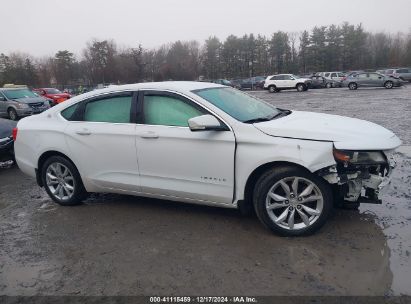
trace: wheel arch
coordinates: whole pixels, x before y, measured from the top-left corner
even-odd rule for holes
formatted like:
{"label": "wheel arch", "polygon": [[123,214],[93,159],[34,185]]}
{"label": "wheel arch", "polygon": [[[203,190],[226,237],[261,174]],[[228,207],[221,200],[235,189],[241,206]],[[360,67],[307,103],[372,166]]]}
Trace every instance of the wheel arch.
{"label": "wheel arch", "polygon": [[242,204],[248,204],[252,203],[252,198],[255,185],[259,177],[267,171],[273,168],[278,167],[296,167],[306,171],[306,172],[313,173],[305,167],[300,164],[292,162],[284,161],[273,161],[261,165],[253,170],[251,174],[248,176],[244,189],[244,203]]}
{"label": "wheel arch", "polygon": [[44,186],[41,177],[41,170],[44,163],[47,159],[53,156],[60,156],[70,161],[77,170],[79,172],[78,168],[74,162],[65,154],[61,152],[54,150],[50,150],[42,153],[39,158],[37,163],[36,176],[37,184],[42,187]]}

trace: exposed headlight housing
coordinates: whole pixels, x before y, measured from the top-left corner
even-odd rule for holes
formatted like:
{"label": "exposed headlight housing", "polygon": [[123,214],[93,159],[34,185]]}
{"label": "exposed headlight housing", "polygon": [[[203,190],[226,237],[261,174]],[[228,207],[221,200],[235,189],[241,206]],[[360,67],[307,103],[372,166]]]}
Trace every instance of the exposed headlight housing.
{"label": "exposed headlight housing", "polygon": [[388,162],[385,156],[382,151],[362,151],[342,150],[334,149],[333,154],[336,161],[342,163],[361,164],[365,165],[374,164],[384,164]]}
{"label": "exposed headlight housing", "polygon": [[25,109],[29,108],[29,105],[26,103],[18,103],[17,102],[16,107],[20,109]]}

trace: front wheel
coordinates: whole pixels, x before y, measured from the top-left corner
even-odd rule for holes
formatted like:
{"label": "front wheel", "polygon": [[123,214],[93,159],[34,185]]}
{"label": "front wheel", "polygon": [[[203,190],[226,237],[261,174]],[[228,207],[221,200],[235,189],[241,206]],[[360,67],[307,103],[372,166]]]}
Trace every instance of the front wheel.
{"label": "front wheel", "polygon": [[18,115],[15,109],[11,108],[8,111],[8,115],[9,119],[14,121],[18,120]]}
{"label": "front wheel", "polygon": [[298,92],[301,92],[306,91],[306,86],[303,84],[298,84],[296,88]]}
{"label": "front wheel", "polygon": [[394,85],[392,81],[387,81],[384,85],[385,88],[388,89],[392,89]]}
{"label": "front wheel", "polygon": [[59,156],[52,156],[46,160],[42,167],[41,174],[42,181],[48,195],[57,203],[61,205],[67,206],[80,204],[86,197],[86,191],[84,187],[79,173],[75,166],[70,161],[63,157]]}
{"label": "front wheel", "polygon": [[329,185],[322,179],[301,168],[295,167],[279,167],[271,170],[262,175],[257,182],[254,190],[253,201],[256,213],[261,222],[272,231],[277,234],[284,236],[299,236],[312,234],[322,227],[331,213],[333,202],[332,192]]}
{"label": "front wheel", "polygon": [[332,83],[327,83],[326,86],[326,88],[329,88],[327,89],[332,88]]}

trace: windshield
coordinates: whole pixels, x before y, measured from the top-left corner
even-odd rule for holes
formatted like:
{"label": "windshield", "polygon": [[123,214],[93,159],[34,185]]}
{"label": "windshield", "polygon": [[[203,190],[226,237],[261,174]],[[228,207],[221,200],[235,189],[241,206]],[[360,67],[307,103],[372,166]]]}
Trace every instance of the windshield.
{"label": "windshield", "polygon": [[232,88],[211,88],[207,89],[195,90],[194,93],[201,97],[239,121],[243,122],[276,115],[281,112],[281,111],[268,103]]}
{"label": "windshield", "polygon": [[19,89],[17,90],[6,90],[2,92],[6,95],[6,97],[9,99],[13,99],[28,98],[39,97],[35,93],[27,89]]}
{"label": "windshield", "polygon": [[45,89],[46,93],[49,94],[62,94],[60,93],[62,92],[57,89],[52,88],[48,89]]}

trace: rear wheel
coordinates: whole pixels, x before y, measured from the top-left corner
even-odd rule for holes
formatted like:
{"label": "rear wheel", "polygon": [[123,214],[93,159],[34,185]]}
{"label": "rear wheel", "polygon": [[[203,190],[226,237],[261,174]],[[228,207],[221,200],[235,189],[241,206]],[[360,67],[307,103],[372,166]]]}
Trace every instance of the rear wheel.
{"label": "rear wheel", "polygon": [[384,87],[387,89],[392,89],[394,85],[392,81],[387,81],[386,83],[385,81]]}
{"label": "rear wheel", "polygon": [[322,179],[301,168],[295,167],[280,167],[271,170],[262,175],[257,182],[254,190],[253,201],[256,213],[261,222],[272,231],[277,234],[284,236],[298,236],[311,234],[318,230],[325,223],[331,212],[333,204],[333,199],[332,192],[329,185]]}
{"label": "rear wheel", "polygon": [[353,82],[348,85],[348,86],[350,90],[356,90],[358,87],[356,83]]}
{"label": "rear wheel", "polygon": [[8,111],[8,115],[9,119],[14,121],[18,120],[18,115],[15,109],[11,108]]}
{"label": "rear wheel", "polygon": [[268,87],[270,93],[274,93],[277,92],[276,86],[272,85],[270,87],[269,85],[269,89]]}
{"label": "rear wheel", "polygon": [[87,194],[82,182],[79,172],[71,162],[65,158],[60,156],[52,156],[45,161],[42,167],[41,174],[42,181],[48,195],[58,204],[66,206],[80,204],[85,199]]}

